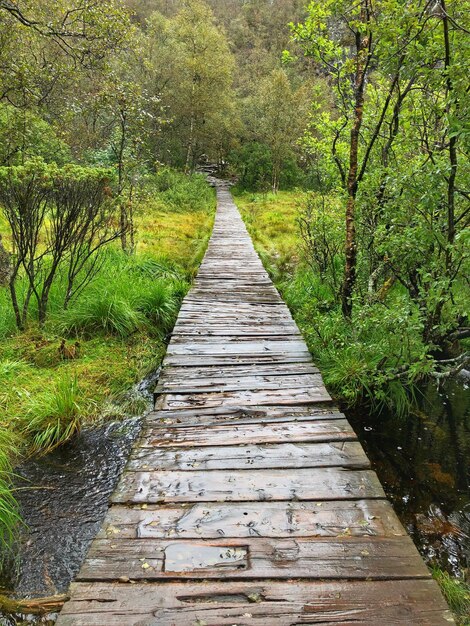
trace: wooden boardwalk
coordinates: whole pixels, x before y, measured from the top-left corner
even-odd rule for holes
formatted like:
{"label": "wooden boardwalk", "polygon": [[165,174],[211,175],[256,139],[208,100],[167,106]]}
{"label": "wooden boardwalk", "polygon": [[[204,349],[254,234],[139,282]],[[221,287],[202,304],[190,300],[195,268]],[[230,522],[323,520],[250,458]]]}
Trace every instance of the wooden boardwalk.
{"label": "wooden boardwalk", "polygon": [[350,425],[333,404],[294,321],[263,268],[227,188],[218,187],[218,209],[213,235],[195,284],[183,304],[159,381],[155,411],[147,417],[144,429],[115,492],[103,527],[92,545],[58,621],[58,626],[296,626],[316,624],[391,626],[397,624],[441,625],[454,622],[437,586],[392,509]]}

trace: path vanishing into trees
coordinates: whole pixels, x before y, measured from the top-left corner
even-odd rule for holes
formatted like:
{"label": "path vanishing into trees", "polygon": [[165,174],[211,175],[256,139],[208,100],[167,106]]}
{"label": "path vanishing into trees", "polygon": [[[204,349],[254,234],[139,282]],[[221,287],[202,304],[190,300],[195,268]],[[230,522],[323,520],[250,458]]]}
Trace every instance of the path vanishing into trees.
{"label": "path vanishing into trees", "polygon": [[65,605],[57,623],[61,626],[246,626],[251,625],[280,626],[312,624],[435,625],[454,623],[435,581],[393,511],[349,423],[332,402],[297,327],[263,267],[227,187],[218,182],[218,208],[213,234],[194,286],[183,302],[158,385],[155,411],[150,413],[111,501],[109,512],[71,589],[71,600]]}

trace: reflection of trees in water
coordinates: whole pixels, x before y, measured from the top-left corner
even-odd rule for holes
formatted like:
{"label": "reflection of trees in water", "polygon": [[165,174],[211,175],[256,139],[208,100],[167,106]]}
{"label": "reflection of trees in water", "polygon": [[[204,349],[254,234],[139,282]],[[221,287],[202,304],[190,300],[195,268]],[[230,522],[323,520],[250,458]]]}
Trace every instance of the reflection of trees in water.
{"label": "reflection of trees in water", "polygon": [[400,420],[393,415],[386,413],[366,416],[352,415],[351,419],[383,484],[401,519],[424,553],[430,558],[435,557],[441,564],[455,570],[467,566],[470,537],[470,494],[468,489],[470,454],[470,391],[464,388],[461,381],[450,381],[444,390],[431,386],[425,389],[415,412]]}

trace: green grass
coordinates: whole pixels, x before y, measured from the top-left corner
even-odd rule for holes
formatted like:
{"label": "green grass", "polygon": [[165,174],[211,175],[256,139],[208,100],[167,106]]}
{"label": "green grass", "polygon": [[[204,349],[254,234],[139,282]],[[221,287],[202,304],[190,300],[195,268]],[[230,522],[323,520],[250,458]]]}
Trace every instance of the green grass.
{"label": "green grass", "polygon": [[17,533],[21,520],[17,504],[12,487],[12,467],[14,460],[18,453],[18,437],[15,432],[4,423],[0,423],[0,546],[4,546],[8,549],[0,551],[0,570],[5,562],[9,561],[10,553],[10,549],[17,538]]}
{"label": "green grass", "polygon": [[433,576],[438,583],[449,606],[455,616],[458,626],[470,626],[470,585],[463,581],[452,577],[447,573],[437,568],[433,569]]}
{"label": "green grass", "polygon": [[92,413],[92,409],[84,401],[76,375],[72,377],[68,372],[63,374],[56,384],[31,398],[28,410],[21,421],[23,422],[23,434],[28,441],[31,452],[45,453],[69,440],[80,430],[83,419]]}

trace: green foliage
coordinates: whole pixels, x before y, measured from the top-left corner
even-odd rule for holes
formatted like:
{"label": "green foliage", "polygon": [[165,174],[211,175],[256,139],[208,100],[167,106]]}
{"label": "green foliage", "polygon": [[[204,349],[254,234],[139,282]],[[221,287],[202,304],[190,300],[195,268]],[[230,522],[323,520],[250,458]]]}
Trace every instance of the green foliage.
{"label": "green foliage", "polygon": [[19,111],[7,104],[0,104],[0,166],[17,165],[26,160],[39,156],[47,162],[55,162],[61,165],[70,160],[70,150],[66,143],[58,137],[53,128],[44,120],[33,112],[29,111]]}
{"label": "green foliage", "polygon": [[434,578],[438,583],[445,598],[456,618],[458,626],[470,626],[470,587],[465,581],[451,577],[448,573],[438,568],[434,568],[432,573]]}
{"label": "green foliage", "polygon": [[80,429],[82,421],[92,410],[90,406],[85,406],[82,399],[82,393],[78,384],[77,377],[66,374],[57,381],[53,388],[44,391],[31,398],[29,408],[24,418],[24,434],[31,443],[31,451],[43,453],[47,452],[71,439]]}
{"label": "green foliage", "polygon": [[[9,557],[9,553],[5,549],[11,547],[17,538],[18,527],[21,520],[17,504],[12,489],[12,460],[18,455],[18,438],[11,428],[6,427],[6,425],[0,423],[0,548],[0,570],[1,572],[5,560]],[[2,379],[2,369],[6,368],[6,363],[0,371],[0,382]]]}
{"label": "green foliage", "polygon": [[[384,285],[380,297],[373,295],[358,303],[351,323],[343,319],[331,271],[331,262],[341,254],[337,244],[340,240],[338,200],[318,193],[303,196],[281,192],[276,195],[262,196],[242,194],[237,199],[261,257],[289,306],[307,341],[310,350],[323,375],[328,388],[335,397],[350,406],[363,402],[373,403],[379,410],[381,406],[389,406],[398,414],[403,415],[412,403],[419,382],[435,369],[435,362],[422,338],[423,327],[420,313],[407,296],[405,291],[396,284]],[[323,264],[323,255],[326,249],[334,255]],[[308,222],[311,235],[305,235],[305,224],[300,224],[301,219]]]}

